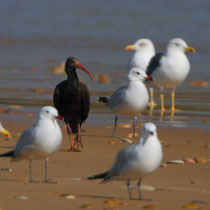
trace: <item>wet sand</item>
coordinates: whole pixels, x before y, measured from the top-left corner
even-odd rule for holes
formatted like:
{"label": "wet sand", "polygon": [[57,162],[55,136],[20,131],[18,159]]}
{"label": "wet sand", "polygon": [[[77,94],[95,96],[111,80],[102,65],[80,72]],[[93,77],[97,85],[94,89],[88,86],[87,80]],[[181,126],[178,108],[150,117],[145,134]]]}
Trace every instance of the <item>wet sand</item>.
{"label": "wet sand", "polygon": [[[28,161],[10,162],[10,158],[0,158],[0,168],[11,168],[12,172],[0,170],[0,206],[3,210],[10,209],[80,209],[84,208],[121,210],[126,209],[138,209],[148,207],[155,209],[181,209],[185,205],[194,202],[193,206],[202,209],[210,209],[210,183],[209,179],[210,169],[210,162],[202,163],[186,163],[182,165],[167,164],[166,167],[162,167],[154,173],[144,178],[141,184],[155,187],[156,191],[142,191],[143,198],[151,200],[144,200],[140,201],[136,200],[130,201],[128,195],[125,183],[117,181],[105,184],[99,185],[99,180],[89,181],[83,179],[88,176],[105,171],[110,168],[115,156],[120,149],[128,145],[128,143],[123,143],[115,142],[116,139],[109,136],[113,130],[103,126],[97,126],[85,125],[86,132],[82,133],[82,138],[84,147],[81,152],[76,153],[68,152],[69,146],[68,137],[64,126],[62,124],[63,138],[63,143],[60,151],[53,155],[49,159],[49,177],[53,183],[42,183],[44,176],[44,160],[35,160],[33,163],[33,179],[39,181],[39,183],[29,183],[28,178],[29,174]],[[164,155],[163,163],[172,160],[182,159],[187,157],[194,158],[198,157],[209,158],[210,146],[210,132],[201,129],[158,127],[159,138],[162,142]],[[12,135],[12,141],[5,140],[3,136],[0,136],[0,153],[10,150],[16,144],[19,134],[29,125],[15,125],[3,124],[6,128],[11,127],[10,131]],[[117,132],[121,136],[126,137],[132,130],[127,128],[118,128]],[[133,196],[137,196],[137,189],[132,189]],[[70,197],[72,199],[67,199],[65,194]],[[74,179],[75,178],[82,178],[82,180]]]}

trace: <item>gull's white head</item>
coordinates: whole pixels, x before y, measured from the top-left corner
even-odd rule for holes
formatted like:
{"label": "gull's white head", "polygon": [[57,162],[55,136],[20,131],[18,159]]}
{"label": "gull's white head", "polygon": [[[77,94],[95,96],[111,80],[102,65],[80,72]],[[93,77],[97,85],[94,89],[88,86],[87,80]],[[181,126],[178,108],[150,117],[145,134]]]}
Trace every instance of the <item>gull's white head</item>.
{"label": "gull's white head", "polygon": [[39,114],[39,118],[42,119],[48,119],[55,120],[56,118],[58,119],[60,117],[58,113],[57,109],[51,106],[45,106],[43,107],[42,107]]}
{"label": "gull's white head", "polygon": [[128,74],[128,77],[130,81],[141,81],[143,82],[145,80],[151,80],[153,79],[149,76],[142,70],[138,68],[135,67],[131,69]]}
{"label": "gull's white head", "polygon": [[195,52],[195,49],[192,47],[187,45],[187,44],[183,39],[179,38],[173,38],[175,39],[171,39],[168,44],[167,47],[167,52],[170,52],[175,50],[176,51],[180,51],[184,53],[185,52]]}
{"label": "gull's white head", "polygon": [[141,136],[145,139],[147,139],[149,137],[155,136],[156,138],[157,134],[156,125],[152,123],[144,123],[141,130]]}
{"label": "gull's white head", "polygon": [[155,54],[155,49],[153,43],[150,39],[142,38],[144,39],[140,39],[136,41],[133,45],[127,45],[125,48],[125,50],[133,50],[137,51],[144,50],[149,50],[154,52]]}

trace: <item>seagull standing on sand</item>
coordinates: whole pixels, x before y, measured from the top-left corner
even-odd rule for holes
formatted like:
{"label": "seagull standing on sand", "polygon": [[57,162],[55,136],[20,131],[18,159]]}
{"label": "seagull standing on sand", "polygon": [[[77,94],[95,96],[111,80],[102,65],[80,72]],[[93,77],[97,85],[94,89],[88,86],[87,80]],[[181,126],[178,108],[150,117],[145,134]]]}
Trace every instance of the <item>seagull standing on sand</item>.
{"label": "seagull standing on sand", "polygon": [[112,166],[110,170],[104,173],[88,177],[89,180],[103,178],[103,180],[99,183],[105,183],[111,181],[118,180],[123,181],[127,181],[127,185],[128,189],[129,197],[132,201],[132,198],[130,182],[132,180],[139,180],[137,184],[139,197],[137,199],[142,200],[141,192],[140,189],[140,185],[143,177],[155,171],[159,167],[162,160],[162,147],[160,142],[158,138],[155,124],[151,123],[145,123],[142,128],[140,140],[137,144],[131,145],[124,148],[117,154],[115,161]]}
{"label": "seagull standing on sand", "polygon": [[54,107],[46,106],[41,109],[37,123],[33,126],[25,130],[21,135],[18,142],[13,150],[0,155],[0,157],[12,157],[12,161],[16,161],[25,159],[29,160],[30,175],[29,178],[30,182],[33,182],[32,177],[32,159],[40,159],[45,158],[45,178],[44,182],[48,182],[48,156],[56,152],[60,148],[62,141],[62,134],[59,126],[57,123],[56,118],[60,118],[57,111]]}
{"label": "seagull standing on sand", "polygon": [[[186,55],[185,56],[185,52],[193,52],[195,51],[193,47],[189,46],[188,46],[186,42],[180,38],[175,38],[171,40],[170,40],[167,46],[166,53],[157,53],[151,60],[147,69],[146,73],[154,78],[154,82],[153,84],[157,86],[162,90],[165,88],[170,89],[172,89],[171,95],[172,107],[171,105],[172,114],[175,110],[175,104],[174,100],[175,96],[175,88],[183,82],[187,76],[190,70],[190,64]],[[160,95],[161,101],[161,109],[163,113],[165,109],[164,106],[164,95],[162,94]]]}
{"label": "seagull standing on sand", "polygon": [[2,133],[5,137],[10,138],[11,136],[9,132],[10,131],[8,131],[4,128],[3,127],[0,121],[0,133]]}
{"label": "seagull standing on sand", "polygon": [[[155,48],[153,42],[149,39],[144,38],[138,40],[132,45],[127,45],[125,48],[125,50],[135,50],[135,52],[129,60],[127,69],[129,70],[134,67],[136,67],[146,72],[148,65],[151,59],[155,54]],[[154,107],[155,105],[153,93],[153,89],[154,88],[150,87],[150,101],[149,105]]]}
{"label": "seagull standing on sand", "polygon": [[146,78],[146,80],[151,80],[153,79],[144,72],[144,71],[137,68],[132,68],[129,73],[128,76],[128,84],[125,86],[120,87],[119,89],[115,91],[111,97],[109,99],[105,97],[99,97],[99,101],[106,103],[111,110],[116,113],[114,128],[113,132],[113,136],[116,136],[116,131],[118,115],[121,115],[134,117],[134,124],[133,135],[135,138],[135,122],[136,118],[141,112],[145,110],[148,104],[149,98],[148,92],[146,87],[143,82]]}

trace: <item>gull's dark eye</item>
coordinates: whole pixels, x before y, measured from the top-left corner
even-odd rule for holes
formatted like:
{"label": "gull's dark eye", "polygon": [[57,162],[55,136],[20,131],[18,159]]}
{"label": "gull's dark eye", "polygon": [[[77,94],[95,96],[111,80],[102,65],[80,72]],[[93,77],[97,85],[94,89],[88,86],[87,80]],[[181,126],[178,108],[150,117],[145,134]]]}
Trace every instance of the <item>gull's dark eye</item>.
{"label": "gull's dark eye", "polygon": [[46,109],[46,113],[49,113],[48,109],[47,111]]}
{"label": "gull's dark eye", "polygon": [[181,46],[177,43],[174,44],[178,47]]}
{"label": "gull's dark eye", "polygon": [[143,43],[140,43],[139,46],[141,47],[143,47],[147,44]]}
{"label": "gull's dark eye", "polygon": [[140,75],[140,73],[139,72],[135,72],[136,75]]}

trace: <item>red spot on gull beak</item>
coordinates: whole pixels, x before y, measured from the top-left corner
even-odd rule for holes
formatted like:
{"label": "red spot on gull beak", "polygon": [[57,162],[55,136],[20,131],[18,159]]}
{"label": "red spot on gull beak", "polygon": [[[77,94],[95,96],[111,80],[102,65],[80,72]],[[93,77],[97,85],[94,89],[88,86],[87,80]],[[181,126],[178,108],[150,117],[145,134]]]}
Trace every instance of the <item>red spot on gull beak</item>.
{"label": "red spot on gull beak", "polygon": [[148,75],[146,79],[145,78],[146,81],[151,80],[149,81],[154,81],[154,79],[150,76]]}
{"label": "red spot on gull beak", "polygon": [[59,115],[55,118],[57,119],[64,120],[64,118],[60,115]]}

